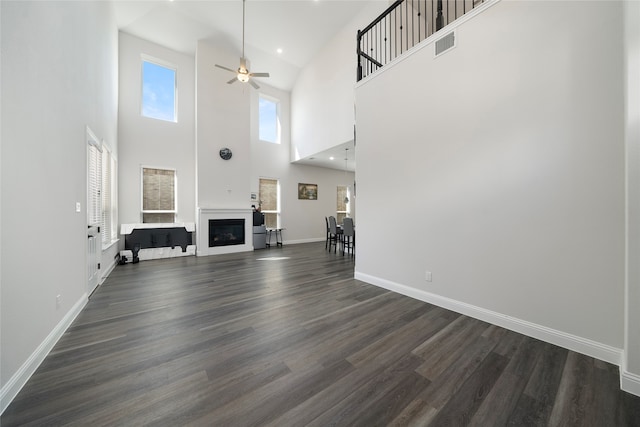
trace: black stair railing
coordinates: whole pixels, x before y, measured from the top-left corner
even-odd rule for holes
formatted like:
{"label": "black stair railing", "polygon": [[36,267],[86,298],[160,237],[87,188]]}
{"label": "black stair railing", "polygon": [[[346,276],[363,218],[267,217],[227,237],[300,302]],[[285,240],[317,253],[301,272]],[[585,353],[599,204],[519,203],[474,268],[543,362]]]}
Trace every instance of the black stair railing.
{"label": "black stair railing", "polygon": [[371,74],[447,25],[484,2],[486,0],[397,0],[369,25],[357,33],[357,81]]}

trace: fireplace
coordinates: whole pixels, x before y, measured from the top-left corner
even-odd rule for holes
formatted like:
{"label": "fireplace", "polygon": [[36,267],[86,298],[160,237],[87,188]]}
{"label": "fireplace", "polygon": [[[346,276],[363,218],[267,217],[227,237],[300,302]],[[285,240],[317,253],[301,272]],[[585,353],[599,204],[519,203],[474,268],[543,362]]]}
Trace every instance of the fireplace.
{"label": "fireplace", "polygon": [[[198,207],[198,222],[196,225],[196,256],[206,256],[253,251],[252,226],[252,209],[243,207],[229,208]],[[232,225],[240,225],[239,230],[236,226],[234,230],[223,230],[223,236],[213,230],[221,221],[223,226],[229,220],[233,221]],[[244,232],[242,229],[242,224],[244,224]],[[233,235],[233,239],[230,238],[230,234]]]}
{"label": "fireplace", "polygon": [[245,219],[209,219],[209,247],[227,246],[234,245],[245,245]]}

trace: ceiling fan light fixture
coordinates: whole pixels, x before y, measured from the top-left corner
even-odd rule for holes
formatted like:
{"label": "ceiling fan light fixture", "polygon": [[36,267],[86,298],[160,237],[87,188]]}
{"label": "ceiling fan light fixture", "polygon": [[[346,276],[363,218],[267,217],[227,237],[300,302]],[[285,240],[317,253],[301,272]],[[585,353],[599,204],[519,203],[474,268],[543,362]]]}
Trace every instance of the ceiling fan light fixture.
{"label": "ceiling fan light fixture", "polygon": [[226,84],[232,84],[238,81],[244,83],[248,83],[254,88],[258,90],[260,86],[252,80],[252,77],[270,77],[268,72],[255,72],[251,73],[248,69],[246,65],[247,62],[245,56],[245,6],[246,0],[243,0],[242,21],[242,55],[240,58],[240,67],[236,70],[217,64],[214,65],[217,67],[236,74],[236,78],[230,80]]}

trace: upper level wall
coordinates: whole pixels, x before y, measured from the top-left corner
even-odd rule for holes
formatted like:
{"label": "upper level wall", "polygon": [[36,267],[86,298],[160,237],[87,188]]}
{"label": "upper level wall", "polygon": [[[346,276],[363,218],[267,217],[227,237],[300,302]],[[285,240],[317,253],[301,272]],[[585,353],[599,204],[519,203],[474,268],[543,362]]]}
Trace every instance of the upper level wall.
{"label": "upper level wall", "polygon": [[[358,146],[358,236],[357,273],[407,287],[414,291],[470,305],[613,349],[623,349],[625,231],[623,106],[622,9],[620,2],[597,1],[575,2],[501,1],[457,28],[457,47],[434,59],[432,43],[361,82],[356,89]],[[380,224],[410,224],[385,236],[385,245],[379,245]],[[425,271],[432,272],[433,282],[425,282]]]}
{"label": "upper level wall", "polygon": [[367,25],[387,7],[388,1],[375,1],[368,6],[329,42],[301,72],[291,93],[292,115],[292,142],[291,161],[297,160],[346,142],[353,140],[354,112],[354,87],[356,79],[356,32]]}

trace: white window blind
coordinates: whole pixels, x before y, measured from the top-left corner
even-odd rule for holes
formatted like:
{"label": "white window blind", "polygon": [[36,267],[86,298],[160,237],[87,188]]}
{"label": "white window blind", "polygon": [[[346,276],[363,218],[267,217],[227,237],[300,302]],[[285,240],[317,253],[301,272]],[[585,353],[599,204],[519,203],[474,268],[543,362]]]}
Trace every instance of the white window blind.
{"label": "white window blind", "polygon": [[350,194],[348,186],[337,186],[337,212],[336,219],[338,224],[343,224],[344,218],[349,216],[350,212],[350,203],[347,201],[350,200]]}
{"label": "white window blind", "polygon": [[265,226],[268,228],[279,228],[279,183],[277,179],[260,178],[259,185],[259,197],[261,210],[265,217]]}
{"label": "white window blind", "polygon": [[87,205],[88,224],[93,225],[101,225],[102,219],[102,198],[101,194],[102,188],[102,153],[100,147],[90,142],[88,148],[88,196]]}
{"label": "white window blind", "polygon": [[117,226],[116,222],[117,218],[117,184],[116,180],[117,174],[117,166],[114,158],[108,150],[104,149],[102,155],[102,173],[102,227],[101,231],[103,244],[109,244],[117,239]]}
{"label": "white window blind", "polygon": [[142,211],[143,223],[171,223],[175,222],[176,207],[176,171],[173,169],[165,169],[142,167]]}

